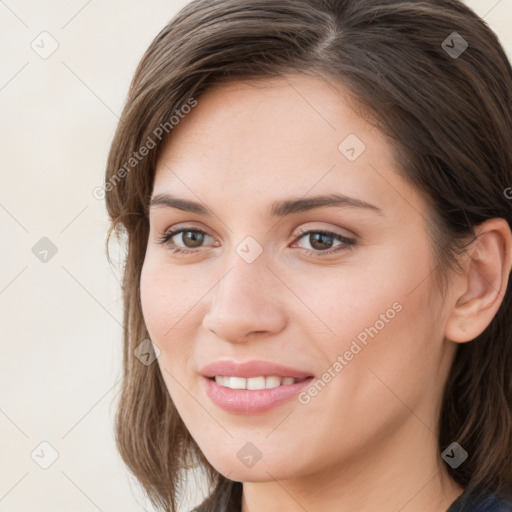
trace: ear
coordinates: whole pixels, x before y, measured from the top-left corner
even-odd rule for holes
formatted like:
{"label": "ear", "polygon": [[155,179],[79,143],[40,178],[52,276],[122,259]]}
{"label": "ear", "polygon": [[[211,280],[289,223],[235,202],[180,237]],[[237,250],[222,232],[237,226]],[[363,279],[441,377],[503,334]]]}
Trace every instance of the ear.
{"label": "ear", "polygon": [[491,322],[498,310],[504,298],[510,273],[512,269],[512,234],[508,224],[503,218],[494,218],[488,220],[476,227],[475,231],[477,238],[469,247],[463,264],[464,272],[454,279],[452,288],[454,292],[453,306],[445,327],[445,337],[452,341],[461,343],[472,340],[482,333]]}

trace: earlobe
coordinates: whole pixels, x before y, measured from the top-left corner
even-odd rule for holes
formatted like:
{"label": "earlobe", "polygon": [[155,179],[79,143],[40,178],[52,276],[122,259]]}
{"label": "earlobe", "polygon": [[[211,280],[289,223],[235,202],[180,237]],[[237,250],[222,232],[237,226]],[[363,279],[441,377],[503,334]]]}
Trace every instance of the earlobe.
{"label": "earlobe", "polygon": [[445,337],[451,341],[461,343],[473,340],[483,332],[491,322],[498,310],[505,296],[512,263],[512,236],[509,225],[503,218],[487,220],[476,228],[477,238],[468,249],[465,256],[464,272],[457,276],[453,284],[455,289],[454,304],[446,325]]}

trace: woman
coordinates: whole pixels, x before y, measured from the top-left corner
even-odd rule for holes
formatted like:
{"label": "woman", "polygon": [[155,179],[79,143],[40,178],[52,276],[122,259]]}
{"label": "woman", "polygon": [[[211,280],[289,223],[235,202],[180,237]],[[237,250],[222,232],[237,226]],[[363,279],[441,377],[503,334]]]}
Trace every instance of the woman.
{"label": "woman", "polygon": [[120,453],[156,507],[174,512],[190,467],[204,469],[209,479],[208,495],[199,511],[448,511],[510,510],[512,455],[512,302],[508,286],[512,263],[512,152],[512,69],[496,36],[479,17],[457,0],[398,1],[394,0],[202,0],[189,3],[154,39],[137,68],[109,156],[106,177],[106,202],[113,229],[127,244],[124,278],[124,383],[115,426]]}

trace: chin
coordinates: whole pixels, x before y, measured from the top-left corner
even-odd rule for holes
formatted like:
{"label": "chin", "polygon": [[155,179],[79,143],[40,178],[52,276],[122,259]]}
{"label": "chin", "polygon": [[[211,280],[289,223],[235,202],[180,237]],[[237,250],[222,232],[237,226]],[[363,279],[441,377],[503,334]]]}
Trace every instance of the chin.
{"label": "chin", "polygon": [[296,465],[292,464],[283,457],[278,455],[273,457],[263,457],[250,467],[245,467],[245,465],[235,454],[235,457],[220,457],[208,458],[209,462],[217,471],[230,480],[244,482],[266,482],[276,480],[282,480],[297,477],[297,469]]}

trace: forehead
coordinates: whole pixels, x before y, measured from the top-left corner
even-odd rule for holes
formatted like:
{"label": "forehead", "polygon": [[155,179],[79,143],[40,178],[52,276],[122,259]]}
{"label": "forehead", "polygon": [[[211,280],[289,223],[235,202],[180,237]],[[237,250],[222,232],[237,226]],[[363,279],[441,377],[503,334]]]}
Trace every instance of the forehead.
{"label": "forehead", "polygon": [[335,156],[339,155],[338,145],[350,132],[365,140],[372,146],[379,145],[379,151],[388,149],[380,133],[358,116],[348,105],[348,97],[343,88],[306,75],[291,75],[284,77],[246,81],[235,81],[214,86],[199,98],[197,106],[174,127],[164,153],[168,157],[186,159],[188,150],[200,146],[209,157],[215,156],[214,161],[236,155],[237,159],[253,160],[256,156],[260,161],[266,156],[292,159],[293,154],[314,161],[319,152],[316,148]]}
{"label": "forehead", "polygon": [[[197,106],[175,126],[158,161],[153,194],[175,190],[191,198],[195,192],[215,191],[216,195],[224,197],[237,195],[266,196],[270,200],[286,195],[305,195],[310,191],[318,193],[342,192],[380,205],[396,203],[398,188],[408,187],[396,174],[391,147],[386,137],[354,111],[346,91],[340,85],[305,75],[291,75],[284,77],[253,81],[231,82],[215,86],[199,98]],[[347,150],[347,146],[353,146],[357,152],[355,160]],[[407,195],[415,194],[410,190],[404,191]]]}

